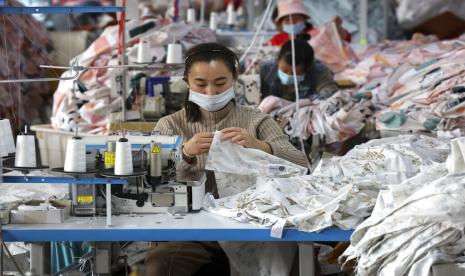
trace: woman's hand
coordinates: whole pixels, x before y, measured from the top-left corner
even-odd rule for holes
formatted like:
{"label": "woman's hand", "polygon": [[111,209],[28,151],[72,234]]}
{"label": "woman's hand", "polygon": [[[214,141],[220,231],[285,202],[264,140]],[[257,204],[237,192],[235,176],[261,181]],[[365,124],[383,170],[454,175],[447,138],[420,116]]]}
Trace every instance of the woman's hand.
{"label": "woman's hand", "polygon": [[191,156],[195,156],[208,152],[210,148],[213,138],[213,133],[209,132],[204,132],[206,133],[198,133],[193,136],[189,141],[184,144],[184,151],[187,155]]}
{"label": "woman's hand", "polygon": [[240,128],[234,127],[226,128],[221,131],[223,134],[221,138],[222,141],[231,140],[232,142],[247,148],[253,148],[258,149],[271,154],[272,152],[270,145],[266,142],[260,140],[251,135],[247,130]]}

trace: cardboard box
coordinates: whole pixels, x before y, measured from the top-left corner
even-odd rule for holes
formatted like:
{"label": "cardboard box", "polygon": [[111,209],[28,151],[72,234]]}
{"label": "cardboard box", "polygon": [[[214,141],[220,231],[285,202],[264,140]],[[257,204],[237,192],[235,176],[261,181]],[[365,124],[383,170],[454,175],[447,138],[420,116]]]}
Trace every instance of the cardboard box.
{"label": "cardboard box", "polygon": [[41,211],[17,210],[11,210],[10,219],[11,224],[58,224],[63,223],[65,219],[69,218],[70,212],[71,200],[62,200],[60,201],[50,201],[51,205],[58,209],[50,209],[46,211]]}
{"label": "cardboard box", "polygon": [[465,264],[461,263],[451,263],[447,264],[437,264],[432,266],[432,275],[435,276],[441,276],[445,275],[450,276],[460,276],[465,275]]}

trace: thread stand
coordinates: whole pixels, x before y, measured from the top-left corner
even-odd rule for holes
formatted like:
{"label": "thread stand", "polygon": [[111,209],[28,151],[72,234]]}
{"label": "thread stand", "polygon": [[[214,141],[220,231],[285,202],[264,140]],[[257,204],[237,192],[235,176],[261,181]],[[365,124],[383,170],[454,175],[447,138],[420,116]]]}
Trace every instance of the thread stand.
{"label": "thread stand", "polygon": [[86,172],[73,172],[65,171],[63,166],[58,168],[49,169],[52,173],[69,175],[70,176],[78,178],[79,176],[86,175],[98,174],[98,170],[96,169],[87,169]]}
{"label": "thread stand", "polygon": [[124,179],[131,178],[135,178],[145,176],[148,174],[147,170],[142,168],[134,168],[134,170],[132,174],[128,175],[116,175],[113,168],[109,168],[111,169],[106,169],[102,170],[99,174],[104,177],[111,178]]}

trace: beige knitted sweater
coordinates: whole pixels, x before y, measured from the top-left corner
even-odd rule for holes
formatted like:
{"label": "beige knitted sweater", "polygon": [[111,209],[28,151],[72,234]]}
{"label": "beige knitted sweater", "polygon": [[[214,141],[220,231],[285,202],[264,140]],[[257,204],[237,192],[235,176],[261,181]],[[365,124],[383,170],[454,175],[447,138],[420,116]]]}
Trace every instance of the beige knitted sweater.
{"label": "beige knitted sweater", "polygon": [[[250,107],[236,105],[235,103],[231,102],[221,110],[215,112],[211,112],[201,109],[201,117],[200,121],[193,123],[187,121],[186,113],[185,109],[160,119],[155,128],[155,131],[159,131],[161,135],[179,135],[183,137],[184,141],[191,139],[196,133],[205,132],[212,132],[230,127],[237,127],[245,129],[257,138],[268,143],[272,149],[273,155],[282,158],[299,165],[306,167],[307,165],[305,157],[302,152],[298,150],[289,142],[288,137],[274,120],[270,116]],[[207,154],[202,154],[196,158],[195,162],[189,163],[185,162],[181,162],[176,171],[182,175],[196,174],[205,169],[205,164],[207,160]],[[216,191],[216,184],[211,183],[207,183],[207,191],[213,192]]]}

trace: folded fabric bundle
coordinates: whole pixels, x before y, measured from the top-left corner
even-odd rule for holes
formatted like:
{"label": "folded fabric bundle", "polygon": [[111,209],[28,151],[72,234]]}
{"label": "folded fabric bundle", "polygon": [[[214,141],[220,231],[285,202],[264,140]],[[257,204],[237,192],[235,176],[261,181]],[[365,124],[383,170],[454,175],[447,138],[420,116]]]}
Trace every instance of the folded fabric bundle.
{"label": "folded fabric bundle", "polygon": [[451,152],[445,163],[435,163],[422,172],[398,185],[393,185],[380,192],[374,210],[369,218],[357,227],[351,239],[351,245],[339,260],[346,265],[354,261],[356,262],[356,275],[431,275],[431,265],[439,263],[465,263],[465,203],[463,199],[465,194],[465,182],[463,178],[465,171],[465,138],[458,138],[451,141]]}
{"label": "folded fabric bundle", "polygon": [[299,113],[295,114],[295,104],[285,100],[272,96],[265,98],[258,108],[263,112],[270,113],[275,119],[286,123],[285,132],[292,138],[297,138],[305,140],[314,135],[320,135],[325,138],[326,143],[331,143],[343,141],[359,133],[365,125],[366,119],[373,115],[373,110],[369,94],[363,95],[353,91],[339,91],[327,99],[311,101],[307,99],[299,101]]}

